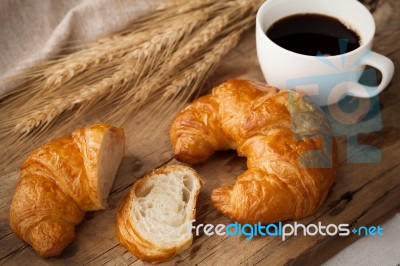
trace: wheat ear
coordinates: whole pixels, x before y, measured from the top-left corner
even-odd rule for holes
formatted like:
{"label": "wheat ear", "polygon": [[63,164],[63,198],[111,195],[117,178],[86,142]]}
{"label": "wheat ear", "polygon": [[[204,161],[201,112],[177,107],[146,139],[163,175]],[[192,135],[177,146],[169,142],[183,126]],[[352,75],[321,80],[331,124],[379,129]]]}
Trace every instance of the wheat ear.
{"label": "wheat ear", "polygon": [[[153,105],[159,107],[155,115],[163,117],[161,125],[157,122],[158,126],[162,126],[169,121],[168,116],[178,109],[182,108],[186,103],[189,97],[190,97],[196,92],[198,88],[202,87],[205,81],[214,71],[222,59],[230,50],[236,46],[241,37],[242,30],[238,30],[216,42],[203,54],[197,58],[196,62],[186,68],[176,77],[172,81],[170,85],[166,86],[161,95],[153,97],[155,103]],[[143,123],[147,127],[143,129],[145,130],[154,126],[155,126],[155,121],[151,120]],[[181,93],[184,91],[185,89],[185,93]],[[176,104],[171,104],[173,102]]]}
{"label": "wheat ear", "polygon": [[[214,18],[203,27],[196,32],[192,39],[191,39],[185,44],[172,54],[171,58],[162,65],[157,73],[153,74],[153,77],[147,81],[139,85],[137,90],[132,90],[128,92],[121,103],[124,107],[123,111],[117,111],[113,113],[111,120],[125,121],[129,114],[138,109],[148,100],[151,95],[164,88],[164,84],[167,84],[168,78],[178,73],[181,66],[187,59],[201,53],[202,49],[215,39],[222,32],[224,28],[228,28],[230,32],[233,27],[226,27],[235,20],[241,20],[243,16],[248,13],[250,7],[243,7],[239,10],[232,6],[230,6],[223,14]],[[199,77],[201,80],[203,77]],[[241,25],[241,23],[236,24]],[[243,19],[247,20],[248,18]]]}
{"label": "wheat ear", "polygon": [[122,87],[141,73],[147,72],[135,63],[151,59],[148,58],[155,58],[158,53],[164,49],[168,50],[185,35],[189,33],[201,22],[206,18],[204,12],[196,12],[195,14],[187,15],[184,23],[180,23],[174,27],[167,30],[161,35],[156,35],[148,41],[141,44],[133,51],[127,54],[123,62],[112,76],[104,79],[97,83],[89,86],[85,86],[76,94],[68,94],[63,98],[55,99],[42,105],[40,109],[30,113],[23,117],[21,121],[15,126],[14,131],[26,134],[30,132],[34,128],[50,122],[64,111],[73,109],[78,104],[85,102],[93,101],[98,98],[106,94],[111,94]]}
{"label": "wheat ear", "polygon": [[[125,35],[116,35],[112,37],[104,38],[93,44],[89,44],[87,49],[84,49],[57,60],[55,64],[44,71],[44,89],[47,90],[49,89],[54,90],[74,77],[79,74],[90,68],[93,68],[106,63],[123,57],[130,52],[137,46],[147,41],[153,37],[151,36],[163,35],[161,34],[175,25],[176,21],[166,17],[163,22],[154,27],[147,29],[144,31],[139,28]],[[183,15],[176,15],[175,19],[179,19],[186,20],[187,14]]]}
{"label": "wheat ear", "polygon": [[[259,0],[228,0],[224,1],[200,0],[183,1],[179,0],[167,0],[175,2],[175,6],[156,12],[133,24],[125,30],[109,38],[105,38],[89,45],[80,55],[89,55],[81,57],[83,61],[74,66],[66,64],[62,66],[61,62],[67,62],[66,57],[70,59],[69,63],[80,58],[75,57],[78,53],[42,63],[19,76],[28,82],[20,85],[0,103],[0,121],[4,122],[0,128],[0,168],[28,152],[32,145],[38,145],[49,138],[86,123],[100,121],[107,122],[122,126],[118,116],[110,115],[110,111],[118,109],[118,114],[132,115],[133,110],[140,111],[139,107],[153,99],[150,107],[156,107],[157,111],[149,114],[149,126],[160,122],[165,123],[164,116],[172,114],[199,90],[213,70],[219,57],[216,45],[225,46],[218,41],[223,40],[229,48],[227,36],[236,34],[237,30],[253,24],[256,8],[263,2]],[[175,11],[191,16],[197,11],[204,13],[205,18],[193,31],[185,33],[179,40],[172,41],[164,48],[156,45],[144,48],[147,40],[141,40],[130,47],[124,46],[128,41],[134,41],[132,36],[140,33],[147,34],[156,27],[162,27],[166,19],[171,19],[179,26],[186,23],[178,16],[174,15]],[[215,33],[204,32],[203,39],[198,36],[206,21],[208,26],[214,22]],[[127,41],[120,48],[114,51],[113,45],[120,41]],[[241,16],[229,15],[228,22],[218,17],[237,12]],[[98,48],[100,59],[88,54]],[[53,81],[45,81],[54,73]],[[175,24],[174,23],[170,31],[173,37]],[[216,56],[214,60],[209,58],[214,52]],[[110,47],[109,53],[116,53],[110,55],[105,52]],[[205,61],[204,65],[195,61]],[[16,130],[24,134],[14,134]],[[65,68],[64,72],[55,70]],[[152,88],[145,84],[154,84]],[[45,89],[50,84],[56,85]],[[167,113],[159,113],[166,109]],[[161,70],[168,70],[165,74]]]}
{"label": "wheat ear", "polygon": [[169,98],[178,95],[183,89],[187,87],[195,81],[203,78],[208,76],[207,73],[212,72],[218,64],[223,56],[227,54],[232,48],[236,46],[239,40],[241,35],[241,30],[236,32],[232,33],[226,37],[215,43],[211,49],[201,56],[201,58],[189,67],[184,70],[180,75],[173,80],[172,83],[165,88],[165,91],[162,95],[162,99]]}

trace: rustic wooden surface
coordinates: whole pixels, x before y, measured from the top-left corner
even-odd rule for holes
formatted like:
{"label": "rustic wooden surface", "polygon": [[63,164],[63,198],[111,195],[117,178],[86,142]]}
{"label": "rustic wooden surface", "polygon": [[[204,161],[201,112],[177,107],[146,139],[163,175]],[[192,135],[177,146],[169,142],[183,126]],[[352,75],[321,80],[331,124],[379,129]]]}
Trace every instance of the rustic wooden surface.
{"label": "rustic wooden surface", "polygon": [[[400,0],[379,0],[374,7],[374,14],[377,24],[377,33],[375,41],[374,50],[391,58],[397,67],[392,83],[380,96],[380,101],[383,129],[378,132],[364,134],[359,138],[360,143],[372,145],[380,149],[382,157],[379,164],[350,164],[346,162],[346,139],[338,137],[341,164],[339,173],[327,200],[316,214],[298,221],[302,223],[348,223],[353,227],[364,225],[378,225],[400,210],[400,114],[398,110],[400,106]],[[59,257],[47,259],[39,258],[32,249],[11,232],[8,223],[8,212],[12,194],[18,179],[19,160],[7,170],[1,170],[0,197],[0,264],[15,265],[79,265],[83,264],[100,265],[142,265],[143,263],[118,244],[115,234],[115,214],[121,200],[127,193],[133,182],[151,169],[167,164],[175,164],[168,137],[168,127],[159,128],[156,133],[139,131],[144,112],[133,118],[126,128],[127,136],[127,152],[113,187],[109,200],[109,207],[103,211],[87,213],[85,219],[77,228],[77,238]],[[191,247],[165,264],[236,265],[243,263],[249,265],[302,264],[320,264],[360,237],[352,235],[347,237],[291,237],[283,243],[278,237],[262,237],[247,241],[242,237],[215,236],[209,237],[202,235],[195,238]],[[246,168],[245,159],[237,157],[234,151],[217,153],[205,163],[194,167],[207,183],[199,196],[197,218],[198,223],[228,224],[232,222],[215,210],[210,201],[210,194],[213,188],[222,185],[233,184],[234,178]],[[239,45],[224,60],[213,76],[207,83],[207,87],[211,87],[231,77],[239,77],[257,80],[263,80],[257,61],[256,56],[253,30],[247,32]]]}

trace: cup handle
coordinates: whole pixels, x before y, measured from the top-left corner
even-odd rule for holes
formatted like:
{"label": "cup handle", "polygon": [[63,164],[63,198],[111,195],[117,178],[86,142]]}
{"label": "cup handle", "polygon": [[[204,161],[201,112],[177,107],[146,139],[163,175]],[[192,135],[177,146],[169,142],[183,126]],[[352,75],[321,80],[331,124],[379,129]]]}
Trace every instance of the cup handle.
{"label": "cup handle", "polygon": [[377,69],[382,73],[382,79],[381,83],[377,86],[370,86],[362,85],[367,90],[363,90],[351,89],[347,92],[353,96],[363,98],[370,98],[375,96],[385,89],[388,85],[393,77],[394,71],[394,63],[387,57],[377,53],[371,51],[371,56],[370,56],[364,60],[363,64],[371,66]]}

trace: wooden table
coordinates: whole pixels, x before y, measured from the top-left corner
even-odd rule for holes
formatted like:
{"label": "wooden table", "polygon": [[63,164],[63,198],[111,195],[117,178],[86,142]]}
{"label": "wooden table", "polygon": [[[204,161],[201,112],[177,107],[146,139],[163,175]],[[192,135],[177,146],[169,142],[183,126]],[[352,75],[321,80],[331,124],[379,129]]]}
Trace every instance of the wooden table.
{"label": "wooden table", "polygon": [[[360,143],[372,145],[381,150],[381,162],[373,164],[351,164],[346,162],[346,139],[339,136],[340,169],[335,183],[326,201],[316,214],[298,221],[305,224],[321,222],[325,224],[334,223],[347,223],[354,227],[365,225],[378,225],[400,210],[400,67],[400,0],[379,0],[376,6],[372,6],[377,24],[377,31],[374,50],[391,58],[397,66],[392,83],[379,97],[383,127],[379,132],[368,133],[359,135]],[[167,164],[178,163],[174,160],[168,137],[168,126],[160,128],[157,133],[140,131],[142,118],[149,110],[145,110],[134,118],[125,128],[127,135],[127,151],[109,198],[109,207],[103,211],[87,213],[83,223],[77,226],[77,238],[58,258],[44,259],[37,256],[32,248],[11,233],[8,223],[9,204],[18,178],[18,167],[22,161],[15,162],[8,171],[1,170],[0,208],[0,264],[15,265],[79,265],[83,264],[100,265],[139,265],[144,264],[119,245],[115,233],[115,216],[119,203],[137,179],[152,169]],[[295,264],[318,264],[328,259],[345,247],[361,237],[353,235],[346,237],[325,237],[321,236],[307,237],[302,236],[292,237],[283,242],[279,237],[259,237],[247,242],[244,237],[212,236],[201,235],[195,238],[191,247],[166,264],[236,265],[241,263],[250,265]],[[237,157],[235,151],[219,152],[205,163],[194,167],[204,179],[206,183],[199,197],[197,209],[197,223],[229,224],[230,220],[219,213],[210,202],[210,192],[219,185],[233,184],[234,178],[246,168],[245,159]],[[257,61],[253,30],[249,30],[240,43],[223,61],[215,73],[209,80],[206,87],[210,88],[229,78],[236,77],[258,80],[263,80]]]}

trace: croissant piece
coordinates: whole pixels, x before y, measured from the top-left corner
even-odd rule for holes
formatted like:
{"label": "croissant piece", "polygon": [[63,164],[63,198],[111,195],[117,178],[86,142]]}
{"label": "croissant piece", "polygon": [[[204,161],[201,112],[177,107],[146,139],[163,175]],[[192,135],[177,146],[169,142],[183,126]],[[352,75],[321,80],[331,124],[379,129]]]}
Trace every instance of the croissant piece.
{"label": "croissant piece", "polygon": [[189,224],[191,220],[195,218],[197,197],[203,183],[194,170],[189,167],[180,165],[169,165],[155,170],[137,181],[123,200],[117,214],[117,224],[116,228],[117,236],[121,244],[137,257],[144,261],[156,263],[168,260],[191,245],[193,239],[193,235],[189,230]]}
{"label": "croissant piece", "polygon": [[124,155],[124,133],[123,129],[104,124],[97,124],[88,127],[77,129],[71,135],[56,139],[40,147],[29,155],[23,164],[20,175],[20,180],[15,190],[10,209],[10,225],[13,232],[19,237],[31,245],[40,256],[47,257],[59,255],[73,240],[75,236],[75,226],[81,222],[86,211],[92,211],[106,208],[108,196],[118,169]]}
{"label": "croissant piece", "polygon": [[205,161],[217,150],[236,149],[239,156],[247,157],[247,170],[238,177],[234,186],[226,186],[215,189],[211,197],[214,206],[223,214],[241,223],[271,223],[292,219],[298,219],[313,214],[324,201],[336,175],[338,162],[337,147],[332,135],[331,126],[321,110],[298,93],[293,91],[282,91],[262,83],[240,80],[230,80],[213,89],[211,94],[201,97],[185,108],[177,115],[170,130],[170,138],[176,158],[181,161],[192,164]]}

